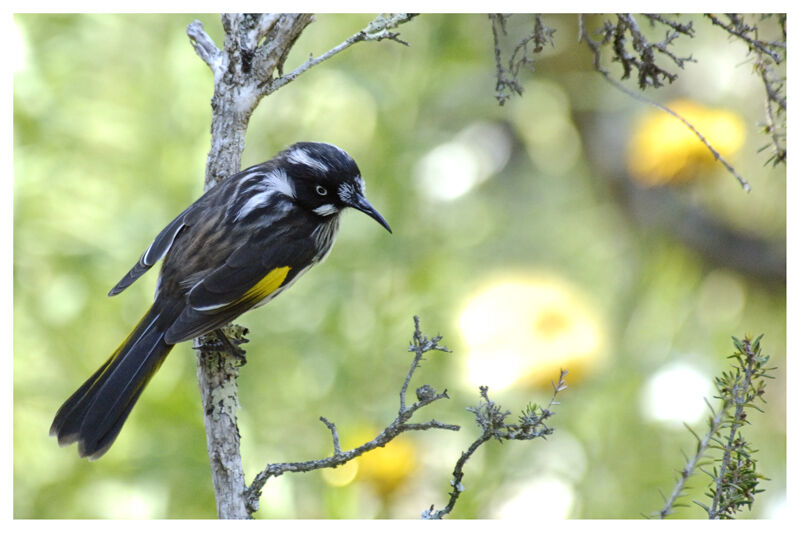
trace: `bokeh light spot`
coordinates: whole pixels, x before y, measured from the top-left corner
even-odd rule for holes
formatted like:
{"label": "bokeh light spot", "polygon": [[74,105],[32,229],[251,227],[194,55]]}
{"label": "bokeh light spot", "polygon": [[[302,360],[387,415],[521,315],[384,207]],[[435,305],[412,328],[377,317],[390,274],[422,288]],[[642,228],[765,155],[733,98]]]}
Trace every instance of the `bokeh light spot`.
{"label": "bokeh light spot", "polygon": [[415,170],[415,176],[418,189],[426,196],[436,201],[452,201],[464,195],[503,169],[509,160],[511,149],[511,140],[505,130],[500,125],[484,122],[476,122],[464,129],[451,141],[434,147],[418,163]]}
{"label": "bokeh light spot", "polygon": [[569,370],[571,381],[579,379],[602,358],[603,350],[603,330],[599,316],[577,289],[560,279],[548,276],[528,276],[523,278],[499,280],[479,291],[469,299],[459,318],[459,328],[468,350],[465,360],[467,379],[471,385],[487,385],[494,389],[503,389],[518,383],[533,385],[549,384],[563,367]]}
{"label": "bokeh light spot", "polygon": [[645,418],[655,421],[677,426],[687,423],[692,424],[698,422],[707,411],[706,403],[703,398],[711,398],[712,391],[711,384],[711,379],[695,367],[683,362],[674,362],[660,369],[649,379],[644,388],[641,404],[642,413]]}
{"label": "bokeh light spot", "polygon": [[544,339],[554,339],[563,334],[569,325],[569,318],[563,314],[550,310],[541,313],[534,323],[534,328],[537,334],[541,335]]}
{"label": "bokeh light spot", "polygon": [[55,277],[50,281],[49,285],[42,293],[42,299],[40,303],[40,311],[44,319],[53,325],[62,325],[73,319],[84,309],[88,296],[86,287],[82,280],[76,276],[64,274]]}
{"label": "bokeh light spot", "polygon": [[81,495],[81,499],[85,500],[84,507],[96,509],[106,519],[152,519],[163,515],[169,504],[169,496],[161,485],[154,483],[143,483],[137,484],[128,482],[124,483],[116,481],[100,481],[90,485]]}
{"label": "bokeh light spot", "polygon": [[[379,494],[385,496],[400,488],[417,468],[417,452],[416,447],[411,439],[405,436],[399,436],[383,447],[377,448],[355,459],[358,464],[356,479],[365,482]],[[380,432],[368,425],[355,432],[347,444],[355,446],[371,440]]]}
{"label": "bokeh light spot", "polygon": [[580,158],[582,146],[580,136],[572,119],[569,98],[563,89],[558,84],[545,80],[537,79],[525,86],[525,99],[512,99],[510,118],[513,122],[517,132],[523,141],[531,161],[544,175],[561,176],[571,171]]}
{"label": "bokeh light spot", "polygon": [[[709,150],[685,124],[671,115],[660,110],[653,110],[643,115],[636,125],[628,147],[628,167],[632,177],[645,186],[658,186],[689,181],[702,174],[711,171],[717,163]],[[666,105],[692,124],[722,156],[728,158],[739,150],[745,140],[745,128],[741,117],[732,111],[709,108],[688,100],[676,100]]]}
{"label": "bokeh light spot", "polygon": [[743,311],[746,299],[745,289],[741,280],[737,275],[721,270],[715,270],[708,274],[701,284],[697,301],[697,313],[703,322],[709,324],[735,320]]}
{"label": "bokeh light spot", "polygon": [[19,25],[15,20],[11,28],[11,36],[10,41],[13,43],[11,47],[12,55],[11,62],[12,72],[15,74],[23,71],[26,69],[28,62],[28,48],[23,29]]}
{"label": "bokeh light spot", "polygon": [[335,468],[326,468],[321,470],[323,479],[330,485],[336,487],[341,487],[350,484],[355,478],[359,469],[357,460],[354,460]]}
{"label": "bokeh light spot", "polygon": [[575,498],[575,492],[571,485],[554,476],[545,476],[518,487],[519,491],[508,499],[500,503],[496,518],[525,521],[530,519],[532,511],[535,507],[537,520],[560,520],[569,518],[570,512],[573,506]]}

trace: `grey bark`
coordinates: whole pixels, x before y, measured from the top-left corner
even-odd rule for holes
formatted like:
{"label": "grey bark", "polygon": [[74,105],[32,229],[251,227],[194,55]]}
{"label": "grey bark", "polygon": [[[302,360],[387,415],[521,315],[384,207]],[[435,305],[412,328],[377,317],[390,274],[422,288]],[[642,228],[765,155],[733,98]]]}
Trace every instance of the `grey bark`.
{"label": "grey bark", "polygon": [[[187,32],[198,55],[208,64],[214,75],[214,94],[212,99],[211,146],[206,164],[205,190],[209,189],[227,176],[239,171],[250,116],[260,100],[266,93],[264,86],[284,60],[290,49],[302,31],[311,21],[311,14],[224,14],[221,20],[226,33],[224,50],[219,50],[197,20],[188,26]],[[240,438],[237,422],[238,395],[237,384],[240,363],[227,353],[208,348],[204,338],[195,340],[198,364],[198,381],[201,392],[209,458],[219,518],[246,519],[252,517],[247,508],[245,497],[246,484],[240,456]],[[258,46],[263,37],[265,44]]]}
{"label": "grey bark", "polygon": [[[302,32],[313,20],[312,14],[223,14],[221,18],[225,34],[224,49],[219,49],[204,30],[201,22],[195,21],[188,25],[187,34],[197,54],[210,68],[214,77],[214,94],[212,98],[211,145],[206,164],[205,189],[209,189],[228,176],[240,170],[246,132],[251,115],[262,98],[294,80],[305,71],[358,42],[388,39],[400,42],[398,35],[389,30],[412,19],[413,14],[380,15],[364,29],[317,58],[311,58],[285,76],[281,70],[289,52]],[[249,506],[240,452],[240,437],[237,424],[238,392],[237,379],[242,362],[201,338],[195,339],[198,364],[198,381],[201,391],[210,464],[219,518],[248,519],[254,507],[251,493]],[[243,328],[231,324],[224,329],[228,337],[241,338]]]}

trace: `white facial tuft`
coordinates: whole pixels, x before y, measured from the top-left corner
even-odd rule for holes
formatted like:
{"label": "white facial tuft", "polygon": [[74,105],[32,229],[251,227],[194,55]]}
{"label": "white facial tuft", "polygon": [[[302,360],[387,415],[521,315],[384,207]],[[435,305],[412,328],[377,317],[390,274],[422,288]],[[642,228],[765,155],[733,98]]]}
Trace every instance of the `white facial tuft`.
{"label": "white facial tuft", "polygon": [[323,216],[329,216],[338,213],[339,209],[335,205],[331,204],[323,204],[312,210],[317,214]]}
{"label": "white facial tuft", "polygon": [[286,196],[293,198],[295,197],[294,187],[291,180],[284,170],[278,169],[280,170],[273,170],[266,175],[264,181],[268,188],[276,191]]}
{"label": "white facial tuft", "polygon": [[348,182],[341,183],[337,191],[338,195],[342,202],[349,205],[353,203],[354,198],[358,195],[364,195],[364,180],[359,176],[357,176],[354,181],[355,185]]}
{"label": "white facial tuft", "polygon": [[330,169],[324,162],[311,156],[307,151],[302,148],[296,148],[288,154],[287,159],[290,163],[302,165],[318,170],[326,174]]}

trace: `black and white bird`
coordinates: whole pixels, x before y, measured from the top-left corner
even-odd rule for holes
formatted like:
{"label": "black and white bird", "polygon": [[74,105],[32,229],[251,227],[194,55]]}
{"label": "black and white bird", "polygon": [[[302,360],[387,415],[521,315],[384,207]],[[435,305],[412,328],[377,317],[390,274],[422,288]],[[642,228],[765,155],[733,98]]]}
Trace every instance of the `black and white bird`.
{"label": "black and white bird", "polygon": [[109,293],[109,297],[121,292],[159,261],[163,260],[153,305],[110,357],[58,410],[50,430],[61,446],[77,442],[79,455],[97,460],[113,443],[140,394],[175,344],[217,330],[248,310],[263,305],[292,285],[302,274],[328,256],[337,234],[341,210],[351,207],[368,214],[391,233],[388,223],[365,198],[364,181],[354,160],[343,150],[331,144],[306,142],[294,144],[270,160],[232,175],[205,193],[164,228],[133,267]]}

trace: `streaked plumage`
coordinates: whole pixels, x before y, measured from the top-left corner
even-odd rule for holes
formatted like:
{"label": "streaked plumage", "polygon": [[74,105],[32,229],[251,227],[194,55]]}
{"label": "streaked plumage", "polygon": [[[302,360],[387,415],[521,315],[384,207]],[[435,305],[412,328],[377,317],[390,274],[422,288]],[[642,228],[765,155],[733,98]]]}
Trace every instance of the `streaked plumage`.
{"label": "streaked plumage", "polygon": [[104,365],[71,396],[57,412],[50,431],[63,446],[77,441],[80,455],[96,459],[106,452],[113,442],[144,387],[175,344],[220,328],[248,310],[266,303],[289,287],[298,277],[327,256],[336,237],[341,209],[351,206],[366,213],[390,231],[388,224],[364,197],[364,184],[356,163],[340,148],[324,143],[297,143],[269,161],[237,173],[211,189],[174,219],[160,232],[135,265],[108,294],[115,295],[123,291],[157,262],[163,260],[153,305]]}

